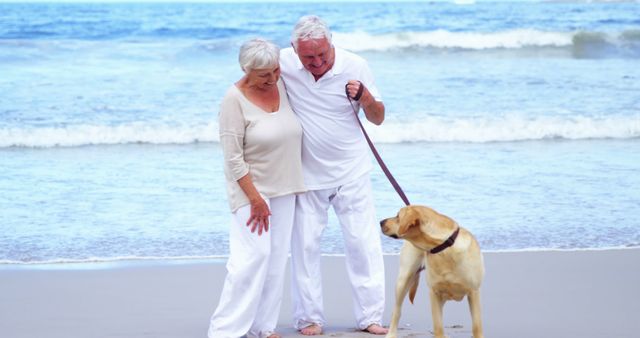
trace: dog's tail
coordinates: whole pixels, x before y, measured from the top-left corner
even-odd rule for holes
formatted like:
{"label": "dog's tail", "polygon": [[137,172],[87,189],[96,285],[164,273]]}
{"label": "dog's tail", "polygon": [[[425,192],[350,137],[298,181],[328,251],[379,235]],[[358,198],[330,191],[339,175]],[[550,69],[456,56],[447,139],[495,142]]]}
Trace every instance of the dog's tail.
{"label": "dog's tail", "polygon": [[425,266],[423,264],[415,273],[413,277],[411,279],[410,284],[409,299],[412,305],[414,303],[414,299],[418,288],[420,276],[421,271],[425,270]]}

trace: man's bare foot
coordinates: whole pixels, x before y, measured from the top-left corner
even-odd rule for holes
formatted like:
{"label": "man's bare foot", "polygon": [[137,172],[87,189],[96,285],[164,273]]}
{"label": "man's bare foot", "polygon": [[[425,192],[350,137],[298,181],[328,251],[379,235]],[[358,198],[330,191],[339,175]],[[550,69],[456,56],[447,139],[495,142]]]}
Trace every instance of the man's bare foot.
{"label": "man's bare foot", "polygon": [[372,334],[379,335],[387,334],[388,333],[388,329],[377,324],[371,324],[364,330],[362,330]]}
{"label": "man's bare foot", "polygon": [[315,324],[313,324],[311,325],[306,327],[299,330],[302,335],[312,336],[313,335],[319,335],[322,333],[322,329],[319,325]]}
{"label": "man's bare foot", "polygon": [[282,336],[280,336],[280,335],[276,333],[273,333],[266,338],[282,338]]}

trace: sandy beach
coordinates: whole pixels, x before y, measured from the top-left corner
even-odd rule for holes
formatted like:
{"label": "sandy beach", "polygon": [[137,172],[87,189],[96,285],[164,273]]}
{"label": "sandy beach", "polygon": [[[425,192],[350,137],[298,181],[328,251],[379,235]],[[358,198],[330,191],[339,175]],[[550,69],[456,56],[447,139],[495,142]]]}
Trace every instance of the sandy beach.
{"label": "sandy beach", "polygon": [[[120,337],[190,338],[205,337],[210,315],[216,306],[225,274],[224,260],[207,261],[98,263],[74,265],[0,266],[0,336],[10,338],[87,338]],[[485,336],[495,338],[559,337],[602,338],[636,338],[640,329],[640,248],[632,249],[581,251],[485,252],[486,277],[482,289],[482,302]],[[355,330],[343,256],[326,256],[323,260],[326,316],[328,322],[324,337],[371,337]],[[423,280],[414,305],[405,302],[401,322],[401,337],[430,337],[431,323],[426,285]],[[444,316],[447,335],[453,338],[470,337],[470,321],[466,302],[450,303],[445,306]],[[385,256],[387,280],[385,326],[391,316],[398,255]],[[286,283],[279,330],[286,337],[303,337],[291,329],[289,287]]]}

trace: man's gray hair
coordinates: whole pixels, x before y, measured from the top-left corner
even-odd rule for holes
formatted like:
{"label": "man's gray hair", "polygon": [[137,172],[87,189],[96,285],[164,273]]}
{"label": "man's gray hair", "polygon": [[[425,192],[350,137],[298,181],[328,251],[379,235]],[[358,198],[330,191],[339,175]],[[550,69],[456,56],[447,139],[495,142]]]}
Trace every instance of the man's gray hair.
{"label": "man's gray hair", "polygon": [[241,45],[238,59],[241,67],[244,72],[247,73],[255,69],[268,69],[277,67],[279,64],[279,47],[267,40],[260,38],[256,38],[245,42]]}
{"label": "man's gray hair", "polygon": [[313,15],[308,15],[300,18],[294,28],[291,37],[291,41],[296,51],[298,47],[298,41],[303,40],[301,41],[326,38],[330,45],[331,43],[331,33],[328,26],[320,17]]}

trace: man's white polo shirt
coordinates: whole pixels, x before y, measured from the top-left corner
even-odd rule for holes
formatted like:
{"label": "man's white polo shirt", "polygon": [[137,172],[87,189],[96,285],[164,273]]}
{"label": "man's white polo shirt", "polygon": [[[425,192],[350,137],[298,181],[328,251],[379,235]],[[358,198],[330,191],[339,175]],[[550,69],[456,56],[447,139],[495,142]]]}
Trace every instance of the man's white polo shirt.
{"label": "man's white polo shirt", "polygon": [[[345,93],[345,85],[350,80],[359,80],[364,84],[377,101],[382,101],[366,60],[350,52],[335,47],[335,61],[333,67],[317,81],[310,72],[304,68],[293,48],[281,49],[280,59],[281,75],[284,80],[291,106],[301,122],[303,130],[302,153],[302,163],[305,185],[311,190],[334,188],[357,179],[371,170],[372,166],[367,143],[359,127],[354,113]],[[360,109],[357,102],[356,109]]]}

